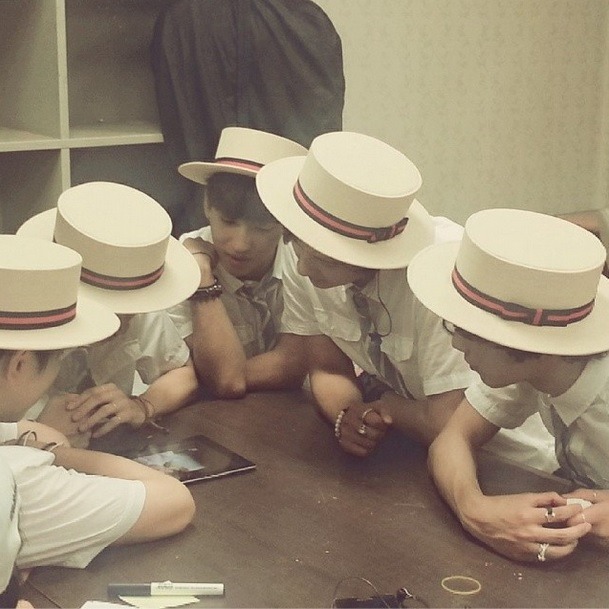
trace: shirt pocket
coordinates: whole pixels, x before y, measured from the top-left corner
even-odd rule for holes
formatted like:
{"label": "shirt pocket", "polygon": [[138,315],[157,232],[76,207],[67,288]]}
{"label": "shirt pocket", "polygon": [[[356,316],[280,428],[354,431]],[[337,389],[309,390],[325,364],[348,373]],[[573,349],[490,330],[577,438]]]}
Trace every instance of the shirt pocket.
{"label": "shirt pocket", "polygon": [[389,358],[392,361],[398,364],[407,361],[412,357],[414,347],[413,338],[406,336],[393,333],[382,338],[381,347],[381,351],[385,353]]}
{"label": "shirt pocket", "polygon": [[333,311],[327,311],[315,306],[314,311],[321,333],[327,336],[350,342],[358,342],[361,337],[361,329],[359,323],[355,320]]}

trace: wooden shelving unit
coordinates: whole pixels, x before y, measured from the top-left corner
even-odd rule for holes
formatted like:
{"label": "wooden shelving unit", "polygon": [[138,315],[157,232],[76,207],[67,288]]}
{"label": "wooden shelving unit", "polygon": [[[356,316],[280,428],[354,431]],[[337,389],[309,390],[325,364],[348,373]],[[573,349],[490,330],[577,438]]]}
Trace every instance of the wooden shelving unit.
{"label": "wooden shelving unit", "polygon": [[59,194],[69,186],[96,179],[121,181],[143,190],[164,204],[170,199],[177,173],[167,159],[160,129],[150,59],[150,43],[155,20],[167,0],[0,0],[0,232],[14,232],[22,222],[35,213],[55,206]]}

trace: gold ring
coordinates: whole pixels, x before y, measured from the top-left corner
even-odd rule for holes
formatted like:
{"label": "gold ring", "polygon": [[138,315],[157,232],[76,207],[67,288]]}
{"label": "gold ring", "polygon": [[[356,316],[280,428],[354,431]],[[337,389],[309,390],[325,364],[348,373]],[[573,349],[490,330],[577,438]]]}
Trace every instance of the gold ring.
{"label": "gold ring", "polygon": [[374,412],[374,408],[368,408],[362,413],[361,418],[362,423],[365,423],[365,418],[370,412]]}

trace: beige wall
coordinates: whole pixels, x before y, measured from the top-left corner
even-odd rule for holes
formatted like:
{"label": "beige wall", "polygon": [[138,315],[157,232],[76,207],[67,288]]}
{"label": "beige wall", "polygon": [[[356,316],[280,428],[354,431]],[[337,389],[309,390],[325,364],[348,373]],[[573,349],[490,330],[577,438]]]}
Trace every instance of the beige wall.
{"label": "beige wall", "polygon": [[332,19],[342,39],[347,87],[344,127],[376,136],[403,150],[419,167],[424,183],[419,199],[430,211],[463,222],[471,212],[487,207],[521,207],[555,214],[609,206],[609,0],[316,0]]}

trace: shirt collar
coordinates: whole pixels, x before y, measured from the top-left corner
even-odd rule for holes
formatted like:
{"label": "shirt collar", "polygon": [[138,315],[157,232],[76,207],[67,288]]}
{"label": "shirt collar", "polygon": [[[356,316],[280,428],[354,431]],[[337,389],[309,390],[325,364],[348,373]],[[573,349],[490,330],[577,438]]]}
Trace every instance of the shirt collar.
{"label": "shirt collar", "polygon": [[553,398],[548,398],[555,408],[565,425],[569,426],[587,410],[603,389],[609,376],[609,355],[598,359],[591,359],[573,385],[562,394]]}

